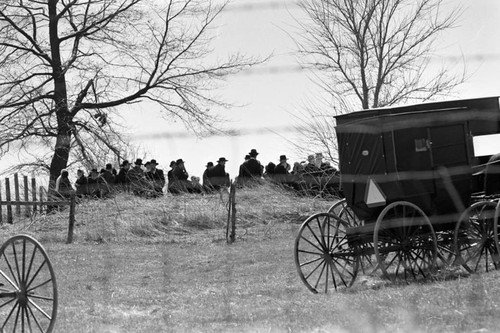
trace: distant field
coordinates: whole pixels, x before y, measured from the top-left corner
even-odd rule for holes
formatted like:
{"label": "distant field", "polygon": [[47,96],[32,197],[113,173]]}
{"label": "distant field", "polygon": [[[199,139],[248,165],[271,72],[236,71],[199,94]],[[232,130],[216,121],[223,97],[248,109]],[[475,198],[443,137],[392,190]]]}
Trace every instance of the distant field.
{"label": "distant field", "polygon": [[298,277],[293,260],[294,239],[301,222],[312,213],[326,210],[332,202],[319,199],[293,197],[284,191],[265,188],[237,192],[238,214],[236,243],[229,245],[225,242],[226,196],[169,196],[156,200],[145,200],[127,196],[101,202],[85,202],[77,207],[77,224],[74,244],[65,245],[67,212],[1,227],[4,241],[11,233],[24,232],[35,235],[47,249],[57,273],[60,297],[56,332],[383,332],[495,332],[500,326],[500,295],[499,272],[468,276],[460,275],[423,284],[391,285],[376,277],[360,277],[351,289],[326,295],[314,295],[307,290]]}

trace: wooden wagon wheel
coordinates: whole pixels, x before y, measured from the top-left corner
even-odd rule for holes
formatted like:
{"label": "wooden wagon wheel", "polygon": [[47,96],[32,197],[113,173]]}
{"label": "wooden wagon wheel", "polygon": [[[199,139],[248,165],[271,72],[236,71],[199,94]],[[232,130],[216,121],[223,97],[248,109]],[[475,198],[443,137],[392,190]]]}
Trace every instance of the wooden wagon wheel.
{"label": "wooden wagon wheel", "polygon": [[328,293],[328,290],[351,286],[357,274],[358,261],[353,252],[348,245],[345,231],[347,226],[346,222],[340,219],[336,215],[325,213],[321,213],[310,216],[301,226],[295,242],[294,254],[296,267],[300,277],[309,290],[315,293],[321,292]]}
{"label": "wooden wagon wheel", "polygon": [[7,240],[0,249],[0,325],[2,332],[52,332],[56,318],[58,301],[57,286],[53,269],[46,252],[38,241],[28,235],[17,235]]}
{"label": "wooden wagon wheel", "polygon": [[404,201],[400,201],[389,204],[379,215],[376,222],[374,232],[374,248],[377,261],[385,277],[393,281],[398,279],[413,280],[425,278],[435,271],[437,255],[437,238],[431,223],[429,219],[423,211],[417,206],[409,202]]}
{"label": "wooden wagon wheel", "polygon": [[[348,206],[345,198],[333,204],[328,210],[327,213],[334,214],[347,223],[348,227],[361,227],[365,225],[364,220],[359,219],[355,214],[352,209]],[[363,242],[359,244],[357,253],[360,253],[359,267],[363,274],[370,274],[377,269],[375,265],[376,261],[373,256],[373,244],[370,242]]]}
{"label": "wooden wagon wheel", "polygon": [[455,228],[454,241],[455,251],[457,255],[457,262],[461,264],[466,270],[472,273],[477,272],[494,270],[499,268],[499,257],[497,247],[495,240],[494,226],[495,226],[494,220],[497,203],[489,201],[482,201],[473,204],[463,212]]}

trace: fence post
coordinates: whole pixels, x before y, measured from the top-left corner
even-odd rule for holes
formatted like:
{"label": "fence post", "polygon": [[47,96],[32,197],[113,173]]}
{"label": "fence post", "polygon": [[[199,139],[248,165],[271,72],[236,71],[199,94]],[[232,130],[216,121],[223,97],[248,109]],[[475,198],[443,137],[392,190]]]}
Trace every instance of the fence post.
{"label": "fence post", "polygon": [[[9,178],[5,178],[6,196],[6,201],[10,202],[11,201],[10,182]],[[9,202],[7,205],[7,223],[11,224],[13,223],[12,208],[11,204]]]}
{"label": "fence post", "polygon": [[36,213],[37,209],[37,203],[36,205],[37,198],[36,189],[36,181],[34,177],[32,175],[31,182],[32,199],[34,203],[33,208],[33,213]]}
{"label": "fence post", "polygon": [[20,199],[19,182],[19,178],[17,173],[15,173],[14,176],[14,187],[16,206],[15,210],[16,212],[16,216],[20,216],[21,214],[21,207],[19,203]]}
{"label": "fence post", "polygon": [[40,203],[40,207],[39,209],[40,213],[43,213],[43,204],[44,206],[43,197],[43,190],[44,190],[43,186],[40,186],[39,189]]}
{"label": "fence post", "polygon": [[226,239],[228,243],[233,243],[235,240],[235,233],[236,225],[235,227],[236,217],[236,212],[235,191],[235,187],[234,183],[231,183],[230,187],[228,209],[228,218],[226,232]]}
{"label": "fence post", "polygon": [[66,244],[71,244],[73,240],[73,233],[75,218],[76,195],[71,195],[70,204],[69,224],[68,230],[68,234]]}
{"label": "fence post", "polygon": [[[23,176],[24,190],[24,198],[25,202],[28,202],[29,200],[29,193],[28,180],[28,176]],[[30,208],[27,204],[25,207],[25,216],[28,217],[30,216]]]}

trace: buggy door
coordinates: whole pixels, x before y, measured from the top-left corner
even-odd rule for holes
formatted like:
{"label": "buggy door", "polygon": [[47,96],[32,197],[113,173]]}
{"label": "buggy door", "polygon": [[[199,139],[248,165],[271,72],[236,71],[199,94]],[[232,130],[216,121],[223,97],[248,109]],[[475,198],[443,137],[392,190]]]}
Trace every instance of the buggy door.
{"label": "buggy door", "polygon": [[429,133],[426,127],[416,127],[397,130],[393,132],[395,164],[398,176],[398,185],[402,197],[400,199],[409,201],[417,205],[427,213],[431,211],[432,207],[431,196],[435,191],[431,150],[429,137]]}
{"label": "buggy door", "polygon": [[[467,141],[467,127],[465,121],[464,123],[441,126],[436,126],[429,128],[432,151],[432,160],[434,169],[445,168],[449,177],[444,178],[437,173],[435,182],[436,188],[435,204],[438,213],[461,212],[469,203],[471,192],[472,171],[469,161],[469,145]],[[461,202],[457,202],[456,198],[460,198]]]}

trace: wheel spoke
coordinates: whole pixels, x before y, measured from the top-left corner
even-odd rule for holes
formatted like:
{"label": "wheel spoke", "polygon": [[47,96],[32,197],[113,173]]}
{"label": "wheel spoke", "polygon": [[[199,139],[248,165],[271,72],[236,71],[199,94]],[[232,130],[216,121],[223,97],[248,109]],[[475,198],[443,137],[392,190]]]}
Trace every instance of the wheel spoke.
{"label": "wheel spoke", "polygon": [[324,264],[324,260],[322,257],[322,262],[319,263],[305,278],[306,280],[309,279],[310,276],[320,267],[323,262]]}
{"label": "wheel spoke", "polygon": [[319,283],[324,271],[326,264],[326,263],[324,260],[322,268],[317,280],[315,285],[314,288],[316,289]]}
{"label": "wheel spoke", "polygon": [[28,293],[48,283],[52,281],[52,278],[51,278],[46,281],[41,283],[34,287],[32,287],[29,289],[27,289],[27,293]]}
{"label": "wheel spoke", "polygon": [[31,272],[32,267],[34,260],[37,249],[37,247],[35,246],[32,254],[28,268],[25,279],[27,281]]}
{"label": "wheel spoke", "polygon": [[318,238],[315,233],[309,225],[308,223],[307,226],[307,227],[310,231],[313,236],[316,240],[318,244],[322,247],[321,249],[317,247],[310,242],[309,243],[319,249],[320,251],[327,252],[325,248],[324,247],[323,243]]}
{"label": "wheel spoke", "polygon": [[303,263],[300,264],[300,267],[303,267],[310,264],[318,261],[323,259],[323,257],[319,257],[319,258],[314,259],[307,262]]}
{"label": "wheel spoke", "polygon": [[20,272],[19,265],[17,257],[16,247],[15,246],[15,242],[11,242],[14,256],[15,263],[17,274],[19,284],[20,284],[22,280],[20,276]]}
{"label": "wheel spoke", "polygon": [[[13,278],[16,285],[15,288],[20,285],[20,281],[19,283],[16,277],[16,273],[15,275],[12,269],[12,267],[5,253],[4,251],[3,256],[5,259],[6,263],[8,267],[12,278]],[[13,284],[10,282],[9,282],[9,283]]]}
{"label": "wheel spoke", "polygon": [[[0,276],[1,274],[3,278],[8,282],[9,282],[14,289],[15,287],[15,290],[19,290],[18,284],[17,286],[12,280],[11,282],[11,280],[1,269],[0,271]],[[15,277],[14,278],[15,280]]]}
{"label": "wheel spoke", "polygon": [[32,310],[30,306],[29,305],[28,303],[27,306],[29,312],[33,318],[39,330],[42,332],[44,331],[42,327]]}
{"label": "wheel spoke", "polygon": [[319,256],[323,255],[322,253],[309,251],[300,249],[296,250],[300,253],[308,254],[313,255]]}
{"label": "wheel spoke", "polygon": [[48,319],[51,320],[51,316],[50,316],[39,306],[32,300],[28,298],[28,302],[34,306],[40,313]]}
{"label": "wheel spoke", "polygon": [[16,302],[16,303],[12,308],[4,322],[2,326],[2,332],[3,330],[7,324],[10,318],[17,307],[19,307],[19,303]]}
{"label": "wheel spoke", "polygon": [[7,305],[11,303],[17,299],[13,297],[14,298],[12,298],[4,303],[0,305],[0,308],[2,308]]}
{"label": "wheel spoke", "polygon": [[325,250],[318,247],[313,243],[303,236],[301,236],[301,240],[302,239],[308,243],[319,251],[321,252],[319,253],[323,253],[327,252]]}
{"label": "wheel spoke", "polygon": [[40,295],[32,294],[31,295],[30,293],[29,298],[34,298],[42,300],[53,301],[54,299],[55,298]]}
{"label": "wheel spoke", "polygon": [[26,288],[28,288],[30,287],[32,282],[33,282],[40,272],[42,268],[43,268],[46,263],[46,262],[45,258],[44,260],[33,276],[30,280],[26,285]]}

